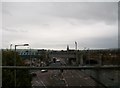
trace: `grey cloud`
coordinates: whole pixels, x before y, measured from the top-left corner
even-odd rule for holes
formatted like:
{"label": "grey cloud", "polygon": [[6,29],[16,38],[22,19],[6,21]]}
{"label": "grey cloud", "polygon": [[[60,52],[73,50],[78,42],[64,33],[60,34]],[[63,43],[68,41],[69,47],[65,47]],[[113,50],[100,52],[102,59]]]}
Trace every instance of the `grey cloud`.
{"label": "grey cloud", "polygon": [[[26,2],[22,3],[23,2],[19,3],[15,3],[16,2],[12,3],[4,3],[3,6],[4,7],[7,5],[9,5],[10,8],[9,8],[12,13],[13,13],[13,16],[15,13],[15,16],[19,16],[24,18],[22,13],[26,14],[24,15],[27,19],[27,17],[31,17],[33,19],[36,19],[36,16],[39,16],[40,18],[44,15],[55,16],[66,18],[74,18],[83,20],[87,20],[102,21],[108,24],[112,24],[116,22],[117,21],[117,17],[118,13],[117,6],[118,5],[117,2],[87,2],[83,3],[83,2],[53,2],[52,3],[48,2],[44,3],[40,2],[36,3],[37,2],[31,3],[24,3]],[[32,22],[32,21],[28,21],[28,22]],[[34,20],[33,21],[34,22]]]}
{"label": "grey cloud", "polygon": [[3,15],[5,14],[11,16],[12,16],[12,15],[8,9],[4,7],[3,9],[2,7],[2,11],[1,11]]}
{"label": "grey cloud", "polygon": [[[40,14],[43,14],[41,13],[46,14],[53,15],[62,17],[73,18],[84,20],[89,20],[102,21],[108,24],[112,24],[117,21],[118,10],[116,9],[118,8],[117,4],[118,6],[117,2],[112,3],[114,2],[109,3],[111,2],[107,3],[109,2],[91,2],[87,3],[89,2],[84,3],[78,2],[72,3],[74,2],[70,3],[71,2],[67,3],[63,2],[65,3],[49,3],[50,5],[46,7],[44,6],[46,6],[46,3],[40,3],[44,5],[41,6],[45,7],[45,9],[45,11],[40,11]],[[48,9],[50,6],[50,11],[48,11]]]}
{"label": "grey cloud", "polygon": [[19,32],[15,29],[11,28],[1,28],[4,30],[10,32]]}
{"label": "grey cloud", "polygon": [[24,29],[14,28],[8,28],[4,27],[3,29],[2,27],[3,31],[12,32],[20,32],[18,33],[23,32],[25,33],[26,32],[27,34],[28,31]]}
{"label": "grey cloud", "polygon": [[[85,47],[92,48],[98,48],[96,47],[103,48],[114,48],[112,47],[117,48],[118,48],[118,38],[117,40],[116,36],[111,36],[113,37],[99,38],[85,39],[87,41],[82,40],[84,41],[83,45],[84,43]],[[81,41],[77,41],[80,43],[81,45]]]}
{"label": "grey cloud", "polygon": [[81,2],[44,2],[19,2],[14,2],[10,3],[8,2],[4,2],[3,5],[3,30],[7,31],[7,34],[6,31],[3,35],[4,42],[5,40],[4,44],[8,42],[13,42],[18,40],[23,41],[25,40],[31,43],[32,46],[37,48],[40,47],[55,48],[59,48],[66,47],[67,44],[70,44],[71,48],[74,48],[74,41],[78,41],[79,45],[80,48],[81,46],[81,41],[83,41],[82,45],[83,45],[84,48],[84,45],[88,47],[96,47],[94,48],[103,47],[108,47],[106,48],[112,47],[116,47],[117,40],[113,40],[116,38],[116,32],[117,28],[115,27],[117,24],[118,9],[117,8],[117,2],[91,2],[87,3]]}

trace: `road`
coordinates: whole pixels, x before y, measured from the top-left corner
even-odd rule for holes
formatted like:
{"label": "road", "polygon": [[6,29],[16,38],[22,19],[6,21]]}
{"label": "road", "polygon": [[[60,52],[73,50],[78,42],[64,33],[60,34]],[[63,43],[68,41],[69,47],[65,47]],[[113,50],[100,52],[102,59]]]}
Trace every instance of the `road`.
{"label": "road", "polygon": [[59,75],[59,70],[58,72],[56,71],[50,71],[42,73],[40,72],[42,71],[36,71],[35,74],[36,72],[37,76],[33,77],[32,82],[31,81],[33,88],[37,86],[42,86],[43,88],[47,88],[47,86],[65,86],[65,84],[62,79],[61,79]]}
{"label": "road", "polygon": [[[62,72],[59,70],[48,70],[48,72],[45,72],[43,73],[39,70],[35,72],[37,75],[38,76],[33,77],[32,82],[31,81],[33,88],[37,86],[38,88],[38,86],[42,86],[44,88],[48,88],[50,86],[64,86],[69,87],[73,86],[86,87],[84,86],[88,87],[95,88],[97,84],[98,83],[91,78],[82,72],[83,71],[77,70],[65,70]],[[62,64],[58,63],[53,63],[49,66],[59,66]]]}

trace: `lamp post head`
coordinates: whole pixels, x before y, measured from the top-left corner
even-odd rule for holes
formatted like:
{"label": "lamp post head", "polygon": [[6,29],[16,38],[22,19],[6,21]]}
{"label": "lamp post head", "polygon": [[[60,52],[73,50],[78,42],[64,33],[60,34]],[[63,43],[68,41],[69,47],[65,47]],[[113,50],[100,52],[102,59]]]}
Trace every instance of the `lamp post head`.
{"label": "lamp post head", "polygon": [[29,46],[29,44],[24,44],[24,46]]}

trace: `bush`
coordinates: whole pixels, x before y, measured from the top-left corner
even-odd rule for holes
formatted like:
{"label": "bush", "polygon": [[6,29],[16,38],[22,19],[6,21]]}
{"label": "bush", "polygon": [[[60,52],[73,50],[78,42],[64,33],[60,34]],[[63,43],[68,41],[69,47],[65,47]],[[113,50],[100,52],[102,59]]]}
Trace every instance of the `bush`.
{"label": "bush", "polygon": [[[16,70],[16,87],[15,86],[15,70],[11,69],[2,69],[2,88],[12,88],[10,87],[14,88],[25,88],[23,87],[27,88],[31,88],[31,82],[32,78],[30,74],[29,75],[29,70]],[[2,51],[2,65],[5,66],[14,66],[15,58],[15,54],[16,56],[16,66],[23,66],[24,64],[22,61],[22,60],[17,53],[16,53],[12,51]]]}

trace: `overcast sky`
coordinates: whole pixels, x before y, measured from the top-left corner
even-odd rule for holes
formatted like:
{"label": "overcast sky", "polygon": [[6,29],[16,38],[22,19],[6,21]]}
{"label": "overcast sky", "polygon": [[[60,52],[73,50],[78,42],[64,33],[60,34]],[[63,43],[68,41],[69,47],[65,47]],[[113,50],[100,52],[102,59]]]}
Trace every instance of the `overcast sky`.
{"label": "overcast sky", "polygon": [[10,44],[18,44],[29,43],[31,47],[31,48],[52,49],[65,49],[68,44],[73,50],[75,43],[73,42],[77,41],[78,45],[78,49],[84,49],[85,47],[90,49],[95,48],[117,48],[118,46],[118,3],[116,2],[87,2],[25,2],[3,2],[2,5],[2,47],[4,48],[8,48]]}

